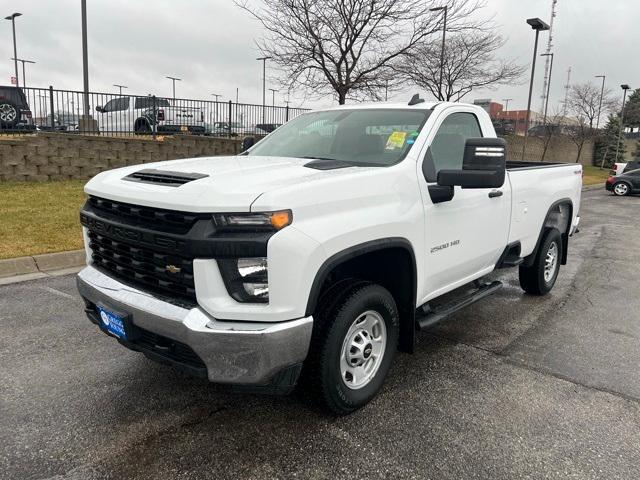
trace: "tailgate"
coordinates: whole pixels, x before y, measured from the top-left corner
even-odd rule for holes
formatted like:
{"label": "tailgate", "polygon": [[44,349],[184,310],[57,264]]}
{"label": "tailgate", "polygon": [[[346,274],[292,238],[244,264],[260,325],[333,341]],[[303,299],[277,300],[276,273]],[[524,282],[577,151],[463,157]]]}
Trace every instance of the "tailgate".
{"label": "tailgate", "polygon": [[204,113],[202,109],[198,107],[181,107],[178,106],[174,107],[165,107],[165,124],[182,125],[203,125],[204,121]]}

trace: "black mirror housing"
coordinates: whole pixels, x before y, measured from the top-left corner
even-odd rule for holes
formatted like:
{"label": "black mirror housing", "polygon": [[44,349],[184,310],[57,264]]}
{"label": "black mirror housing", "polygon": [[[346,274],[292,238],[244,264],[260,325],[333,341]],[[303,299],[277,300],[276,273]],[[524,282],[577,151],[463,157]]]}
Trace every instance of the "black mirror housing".
{"label": "black mirror housing", "polygon": [[506,172],[506,141],[499,138],[471,138],[466,141],[463,162],[463,170],[439,170],[437,180],[439,186],[460,186],[464,188],[499,188],[504,184]]}
{"label": "black mirror housing", "polygon": [[103,111],[104,111],[102,106],[96,106],[95,109],[97,112],[103,113]]}
{"label": "black mirror housing", "polygon": [[242,145],[242,150],[243,152],[247,150],[253,146],[256,142],[255,143],[255,138],[251,136],[250,136],[243,138]]}

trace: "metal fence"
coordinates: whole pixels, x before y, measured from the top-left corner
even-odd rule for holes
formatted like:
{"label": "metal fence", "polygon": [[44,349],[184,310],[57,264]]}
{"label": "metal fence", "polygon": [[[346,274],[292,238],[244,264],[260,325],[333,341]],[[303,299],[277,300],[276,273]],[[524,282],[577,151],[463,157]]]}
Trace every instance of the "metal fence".
{"label": "metal fence", "polygon": [[[60,90],[52,88],[30,88],[0,87],[0,134],[21,134],[42,131],[54,131],[68,133],[115,135],[163,135],[180,133],[229,137],[252,135],[266,135],[282,124],[302,113],[308,109],[273,106],[268,106],[230,102],[161,97],[150,95],[130,95],[90,92],[86,97],[82,91]],[[17,111],[17,117],[11,120],[11,107],[3,106],[3,102],[11,104]],[[91,118],[83,119],[85,102]]]}

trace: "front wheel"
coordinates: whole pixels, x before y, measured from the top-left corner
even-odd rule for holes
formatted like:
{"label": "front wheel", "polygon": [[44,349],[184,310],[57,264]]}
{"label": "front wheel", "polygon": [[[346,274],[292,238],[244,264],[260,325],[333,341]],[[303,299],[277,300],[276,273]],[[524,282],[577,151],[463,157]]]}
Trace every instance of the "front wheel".
{"label": "front wheel", "polygon": [[613,187],[613,191],[614,195],[619,196],[624,196],[630,193],[630,188],[628,184],[624,182],[617,182]]}
{"label": "front wheel", "polygon": [[560,232],[554,228],[549,228],[544,234],[532,265],[528,266],[521,265],[519,269],[519,278],[520,284],[524,291],[530,294],[537,295],[545,295],[552,289],[556,281],[559,271],[562,255],[562,241]]}
{"label": "front wheel", "polygon": [[314,397],[333,413],[341,415],[348,414],[369,402],[381,388],[397,349],[399,334],[399,314],[393,297],[384,287],[370,283],[360,282],[354,284],[352,288],[345,291],[338,301],[325,302],[316,315],[314,330],[308,358],[303,369],[304,382]]}

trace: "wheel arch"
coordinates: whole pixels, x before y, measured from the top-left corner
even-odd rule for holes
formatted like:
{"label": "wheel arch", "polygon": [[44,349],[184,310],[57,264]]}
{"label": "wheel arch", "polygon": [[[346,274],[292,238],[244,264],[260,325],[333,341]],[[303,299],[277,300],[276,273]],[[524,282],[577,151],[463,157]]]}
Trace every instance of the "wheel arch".
{"label": "wheel arch", "polygon": [[545,230],[549,228],[557,228],[560,232],[562,240],[562,251],[561,264],[564,265],[567,263],[568,250],[568,240],[572,222],[574,209],[573,202],[570,198],[563,198],[554,202],[549,208],[541,227],[535,247],[531,254],[525,257],[524,266],[531,266],[533,263],[543,237]]}
{"label": "wheel arch", "polygon": [[[415,312],[417,285],[417,264],[412,244],[407,239],[400,237],[392,237],[373,240],[350,247],[334,254],[323,263],[315,275],[308,298],[305,315],[312,315],[316,309],[321,296],[325,289],[336,281],[349,275],[375,282],[388,289],[393,296],[397,304],[400,316],[400,331],[399,350],[412,353],[415,342]],[[370,268],[374,263],[377,268]]]}

